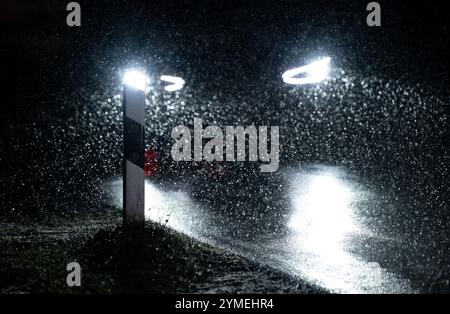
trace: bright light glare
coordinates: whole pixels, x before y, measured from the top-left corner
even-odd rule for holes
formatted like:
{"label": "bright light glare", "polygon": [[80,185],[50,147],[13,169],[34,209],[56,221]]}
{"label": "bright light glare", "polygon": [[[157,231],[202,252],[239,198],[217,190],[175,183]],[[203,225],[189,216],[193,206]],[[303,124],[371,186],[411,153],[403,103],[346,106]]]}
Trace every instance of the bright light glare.
{"label": "bright light glare", "polygon": [[354,293],[391,293],[397,291],[411,291],[408,282],[395,276],[381,267],[377,262],[362,258],[354,254],[354,250],[362,244],[355,244],[354,240],[368,239],[369,234],[364,225],[359,223],[358,215],[362,204],[368,204],[363,191],[349,179],[338,168],[328,167],[321,167],[319,171],[298,173],[293,177],[292,186],[292,207],[293,211],[289,221],[288,226],[292,233],[286,250],[292,254],[292,258],[284,257],[283,261],[288,261],[288,265],[307,279],[335,292]]}
{"label": "bright light glare", "polygon": [[147,83],[148,83],[149,79],[143,72],[136,70],[127,70],[124,75],[122,80],[123,84],[140,90],[145,91]]}
{"label": "bright light glare", "polygon": [[350,187],[344,181],[340,179],[331,172],[311,175],[304,179],[303,184],[299,186],[294,199],[294,205],[295,211],[289,223],[289,227],[293,230],[302,234],[302,238],[305,242],[306,246],[321,254],[326,254],[335,258],[342,250],[342,242],[347,234],[359,230],[353,219],[352,214],[352,202],[354,198],[354,194]]}
{"label": "bright light glare", "polygon": [[[289,84],[298,85],[318,83],[328,78],[330,70],[330,64],[331,58],[327,56],[326,58],[320,59],[307,65],[297,68],[292,69],[285,72],[282,76],[283,82]],[[304,77],[294,77],[302,73],[306,73]]]}
{"label": "bright light glare", "polygon": [[170,92],[175,91],[182,89],[185,83],[185,82],[182,78],[173,76],[165,75],[163,75],[159,78],[163,81],[171,83],[173,83],[164,87],[165,90]]}

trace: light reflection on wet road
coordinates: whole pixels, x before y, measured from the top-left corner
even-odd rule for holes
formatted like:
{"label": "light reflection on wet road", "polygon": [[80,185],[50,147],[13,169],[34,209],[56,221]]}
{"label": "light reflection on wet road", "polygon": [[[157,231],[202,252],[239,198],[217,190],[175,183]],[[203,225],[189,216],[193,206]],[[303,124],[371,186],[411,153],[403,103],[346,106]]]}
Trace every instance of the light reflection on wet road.
{"label": "light reflection on wet road", "polygon": [[[289,170],[286,176],[288,181],[290,205],[282,209],[288,218],[285,225],[285,230],[268,235],[258,235],[259,222],[253,224],[255,230],[248,230],[247,234],[256,234],[250,238],[237,235],[233,232],[240,223],[239,217],[233,218],[232,214],[225,217],[216,211],[194,200],[185,192],[162,189],[150,182],[146,181],[146,218],[162,223],[202,241],[228,249],[260,263],[273,267],[291,275],[309,281],[333,292],[348,293],[396,293],[415,292],[411,287],[409,281],[390,271],[382,268],[377,262],[365,260],[361,251],[368,249],[360,247],[364,239],[378,237],[382,241],[396,242],[380,234],[364,225],[364,207],[376,197],[367,198],[368,192],[349,178],[343,170],[335,167],[318,166],[301,170]],[[121,179],[111,181],[108,185],[113,196],[115,205],[121,206],[122,184]],[[252,228],[247,223],[244,228]]]}

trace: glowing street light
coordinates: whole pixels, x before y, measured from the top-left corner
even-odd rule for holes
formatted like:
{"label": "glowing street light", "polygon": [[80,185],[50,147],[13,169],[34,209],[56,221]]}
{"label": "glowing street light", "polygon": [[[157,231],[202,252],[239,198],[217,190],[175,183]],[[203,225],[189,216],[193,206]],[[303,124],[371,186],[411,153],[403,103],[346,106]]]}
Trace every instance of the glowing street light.
{"label": "glowing street light", "polygon": [[144,188],[144,152],[145,148],[144,137],[145,109],[145,90],[148,79],[145,74],[137,70],[128,70],[123,77],[123,119],[124,141],[124,154],[123,167],[124,171],[123,188],[123,222],[125,226],[143,226],[145,221],[145,212],[144,203],[145,199]]}
{"label": "glowing street light", "polygon": [[[328,78],[330,70],[330,63],[331,59],[330,57],[326,57],[313,62],[304,66],[292,69],[287,71],[283,73],[282,78],[284,83],[295,85],[311,84],[318,83]],[[303,77],[295,77],[298,75],[303,73],[306,75]]]}
{"label": "glowing street light", "polygon": [[140,90],[145,91],[146,86],[149,80],[147,76],[144,73],[134,69],[131,69],[126,71],[124,75],[122,80],[123,84],[134,88]]}

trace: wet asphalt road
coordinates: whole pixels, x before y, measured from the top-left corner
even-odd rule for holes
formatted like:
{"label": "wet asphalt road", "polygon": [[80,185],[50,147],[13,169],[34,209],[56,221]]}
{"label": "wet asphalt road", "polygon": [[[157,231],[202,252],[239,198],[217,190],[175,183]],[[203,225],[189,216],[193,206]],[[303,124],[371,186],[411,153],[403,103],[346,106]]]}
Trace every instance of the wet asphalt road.
{"label": "wet asphalt road", "polygon": [[[234,252],[262,264],[267,265],[336,293],[390,293],[449,292],[449,255],[445,247],[435,248],[426,243],[413,241],[397,230],[391,230],[372,223],[372,215],[380,208],[397,205],[386,200],[385,196],[370,192],[342,168],[320,165],[311,165],[300,168],[281,169],[282,189],[269,195],[265,202],[257,204],[250,196],[242,208],[235,199],[219,200],[228,210],[222,212],[208,204],[197,201],[189,195],[189,180],[175,184],[147,181],[146,188],[146,218],[165,224],[197,239]],[[104,187],[110,191],[114,205],[120,206],[122,183],[120,179],[108,182]],[[284,206],[270,208],[271,212],[258,219],[245,210],[255,205],[259,211],[275,199],[279,205],[282,198]],[[405,221],[406,225],[419,225],[420,221]]]}

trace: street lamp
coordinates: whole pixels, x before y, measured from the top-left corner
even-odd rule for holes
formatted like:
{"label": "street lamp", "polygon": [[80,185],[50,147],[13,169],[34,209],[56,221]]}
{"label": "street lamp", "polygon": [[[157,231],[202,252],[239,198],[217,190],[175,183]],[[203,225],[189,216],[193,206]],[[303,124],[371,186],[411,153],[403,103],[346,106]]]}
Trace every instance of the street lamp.
{"label": "street lamp", "polygon": [[[330,57],[326,57],[313,62],[304,66],[292,69],[287,71],[283,73],[282,78],[284,83],[295,85],[311,84],[318,83],[328,78],[330,70],[330,63],[331,59]],[[295,77],[298,75],[303,73],[306,75],[303,77]]]}
{"label": "street lamp", "polygon": [[145,90],[148,79],[145,74],[137,70],[127,70],[123,77],[123,120],[124,142],[124,150],[123,169],[124,173],[123,184],[123,222],[125,227],[136,227],[143,226],[145,221],[145,205],[144,164],[144,152],[145,148],[144,135],[145,113]]}

